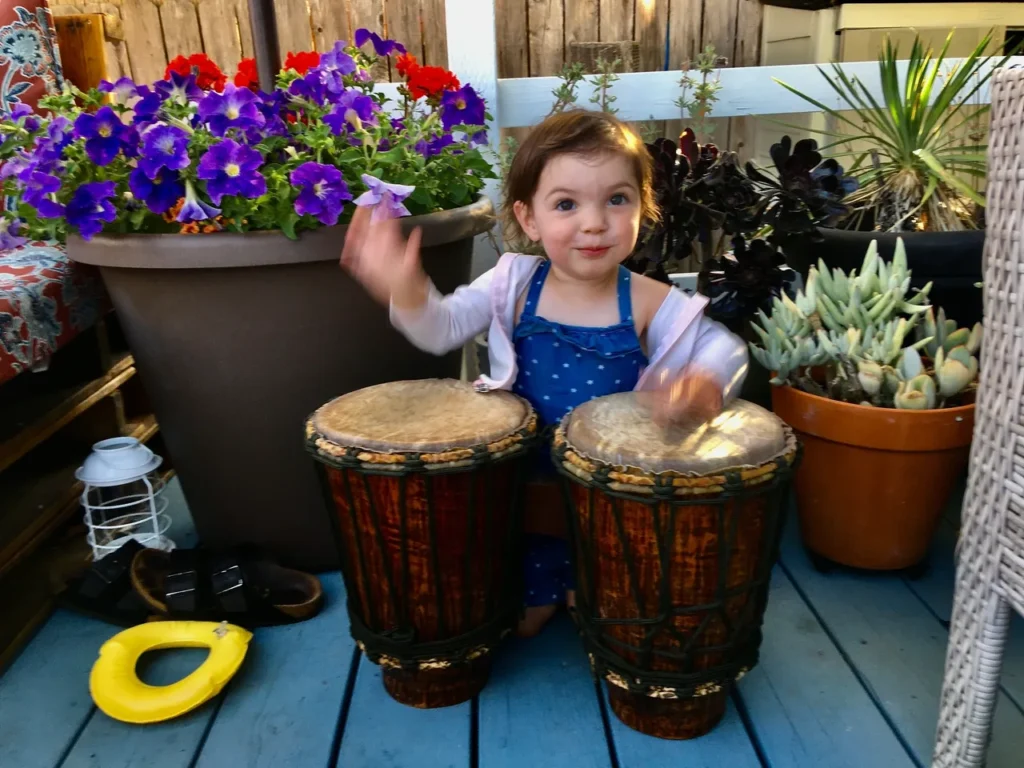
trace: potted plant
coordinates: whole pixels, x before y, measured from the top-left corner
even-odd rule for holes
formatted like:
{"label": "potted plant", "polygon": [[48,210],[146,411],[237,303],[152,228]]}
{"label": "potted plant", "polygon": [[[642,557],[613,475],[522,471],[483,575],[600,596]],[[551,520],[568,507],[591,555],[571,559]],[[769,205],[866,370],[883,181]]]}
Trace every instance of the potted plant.
{"label": "potted plant", "polygon": [[[479,192],[494,171],[481,154],[486,106],[473,89],[442,68],[422,66],[398,43],[358,29],[353,46],[339,41],[329,52],[289,54],[272,93],[259,92],[251,59],[230,80],[204,55],[175,59],[161,81],[148,86],[123,79],[87,93],[71,89],[42,103],[49,114],[2,124],[3,191],[19,199],[3,230],[10,236],[66,238],[72,259],[99,266],[133,351],[202,538],[214,547],[244,541],[266,546],[283,560],[313,571],[335,566],[335,555],[317,481],[298,433],[308,413],[331,398],[364,386],[402,378],[459,376],[459,354],[440,359],[419,352],[391,329],[387,316],[338,266],[346,224],[356,206],[373,205],[378,216],[401,216],[407,227],[424,227],[424,265],[440,289],[448,291],[469,280],[473,238],[493,226],[492,206]],[[397,103],[389,102],[375,86],[369,70],[384,55],[404,78]]]}
{"label": "potted plant", "polygon": [[1007,61],[983,55],[993,39],[990,32],[961,63],[952,66],[945,60],[951,37],[937,54],[916,37],[906,63],[900,61],[898,48],[887,37],[879,58],[878,70],[883,96],[878,102],[861,80],[847,74],[842,64],[831,64],[831,72],[818,68],[835,94],[840,106],[828,106],[780,80],[780,84],[834,119],[837,130],[829,133],[836,156],[855,157],[851,172],[860,182],[859,189],[845,200],[852,211],[834,228],[821,228],[821,244],[795,240],[786,249],[787,260],[804,275],[819,254],[826,264],[848,270],[856,266],[870,241],[877,241],[881,256],[891,261],[897,239],[902,237],[917,286],[933,282],[932,299],[969,325],[981,318],[981,293],[973,287],[980,280],[984,233],[984,196],[971,185],[972,180],[985,178],[985,134],[971,128],[988,113],[989,105],[970,102],[986,84],[995,68]]}
{"label": "potted plant", "polygon": [[831,562],[867,569],[892,570],[922,565],[944,504],[967,460],[972,434],[981,327],[961,328],[927,303],[931,285],[914,291],[903,242],[898,239],[891,264],[881,259],[876,243],[870,245],[859,270],[829,269],[823,261],[810,269],[807,284],[792,300],[785,296],[775,301],[771,314],[761,313],[754,329],[760,340],[751,346],[753,357],[776,374],[772,380],[774,412],[797,431],[806,450],[794,482],[803,541],[820,567]]}

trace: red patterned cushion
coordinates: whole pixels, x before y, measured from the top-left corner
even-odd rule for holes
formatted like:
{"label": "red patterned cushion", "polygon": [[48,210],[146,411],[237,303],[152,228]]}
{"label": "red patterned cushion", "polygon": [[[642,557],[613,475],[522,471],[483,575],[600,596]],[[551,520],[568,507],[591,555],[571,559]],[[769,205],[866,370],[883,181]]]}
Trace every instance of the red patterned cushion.
{"label": "red patterned cushion", "polygon": [[62,246],[46,242],[35,242],[9,251],[0,251],[0,383],[28,370],[45,368],[52,354],[99,320],[111,307],[98,273],[94,268],[70,262]]}
{"label": "red patterned cushion", "polygon": [[9,114],[18,103],[25,104],[35,109],[38,101],[46,92],[59,90],[62,81],[56,44],[56,38],[49,9],[45,0],[1,0],[0,5],[0,114]]}

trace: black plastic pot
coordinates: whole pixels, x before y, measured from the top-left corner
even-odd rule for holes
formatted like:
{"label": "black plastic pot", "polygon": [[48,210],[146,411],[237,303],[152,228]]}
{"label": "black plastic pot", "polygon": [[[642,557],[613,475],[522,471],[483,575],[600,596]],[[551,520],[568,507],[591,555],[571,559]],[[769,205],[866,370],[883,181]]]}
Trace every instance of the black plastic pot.
{"label": "black plastic pot", "polygon": [[944,309],[947,317],[956,320],[961,327],[969,327],[982,319],[982,290],[974,285],[982,279],[982,263],[985,234],[983,230],[955,232],[908,232],[900,234],[822,228],[818,230],[824,239],[822,243],[802,243],[786,248],[787,263],[806,279],[809,267],[821,258],[827,266],[844,270],[859,269],[871,241],[877,239],[880,255],[888,261],[892,258],[898,236],[903,238],[909,267],[912,272],[912,286],[919,288],[932,281],[931,304]]}
{"label": "black plastic pot", "polygon": [[[292,241],[279,232],[166,235],[98,236],[90,241],[69,237],[69,255],[76,261],[99,266],[134,355],[203,543],[214,547],[249,542],[264,546],[288,564],[314,571],[337,568],[337,557],[316,473],[304,450],[303,426],[308,414],[329,400],[356,389],[392,380],[460,376],[461,356],[458,351],[441,358],[418,351],[392,328],[386,310],[375,303],[338,265],[345,228],[321,228]],[[423,226],[423,264],[439,288],[446,293],[469,281],[474,236],[491,228],[495,217],[489,199],[462,208],[403,220],[404,227]]]}

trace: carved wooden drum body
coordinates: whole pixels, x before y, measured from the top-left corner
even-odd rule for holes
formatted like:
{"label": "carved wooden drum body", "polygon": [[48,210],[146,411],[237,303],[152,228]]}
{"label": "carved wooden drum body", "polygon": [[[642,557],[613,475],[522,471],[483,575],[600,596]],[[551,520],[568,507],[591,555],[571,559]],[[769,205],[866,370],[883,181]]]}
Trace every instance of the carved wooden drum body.
{"label": "carved wooden drum body", "polygon": [[468,383],[444,380],[392,382],[351,393],[322,406],[306,423],[307,447],[320,464],[347,591],[352,634],[369,659],[382,667],[385,688],[396,700],[418,707],[449,706],[469,699],[481,690],[487,680],[493,648],[515,626],[521,606],[521,498],[526,455],[536,439],[536,415],[527,402],[505,391],[478,395]]}
{"label": "carved wooden drum body", "polygon": [[748,402],[736,401],[713,421],[695,428],[658,428],[636,393],[624,393],[590,401],[569,414],[556,432],[554,454],[570,497],[569,524],[577,583],[577,618],[595,673],[605,679],[612,710],[627,726],[662,738],[689,739],[709,732],[723,716],[732,684],[757,662],[771,570],[777,557],[786,493],[799,450],[793,431],[770,412]]}

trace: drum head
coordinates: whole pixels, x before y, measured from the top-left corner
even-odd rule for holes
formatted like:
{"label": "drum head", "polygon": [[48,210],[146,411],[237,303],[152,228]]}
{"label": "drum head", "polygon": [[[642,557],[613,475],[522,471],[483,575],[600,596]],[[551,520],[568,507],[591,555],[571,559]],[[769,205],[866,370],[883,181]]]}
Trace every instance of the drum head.
{"label": "drum head", "polygon": [[579,454],[593,461],[616,467],[627,467],[654,474],[665,472],[698,475],[707,475],[733,468],[763,465],[787,451],[787,435],[781,420],[769,411],[749,402],[736,400],[712,421],[695,427],[661,427],[654,423],[649,409],[634,392],[605,396],[585,403],[566,417],[565,434],[569,446]]}
{"label": "drum head", "polygon": [[527,402],[505,391],[477,393],[470,383],[451,380],[418,380],[385,383],[347,394],[321,407],[312,418],[313,428],[325,438],[340,447],[383,453],[430,453],[492,444],[523,429],[534,416]]}

